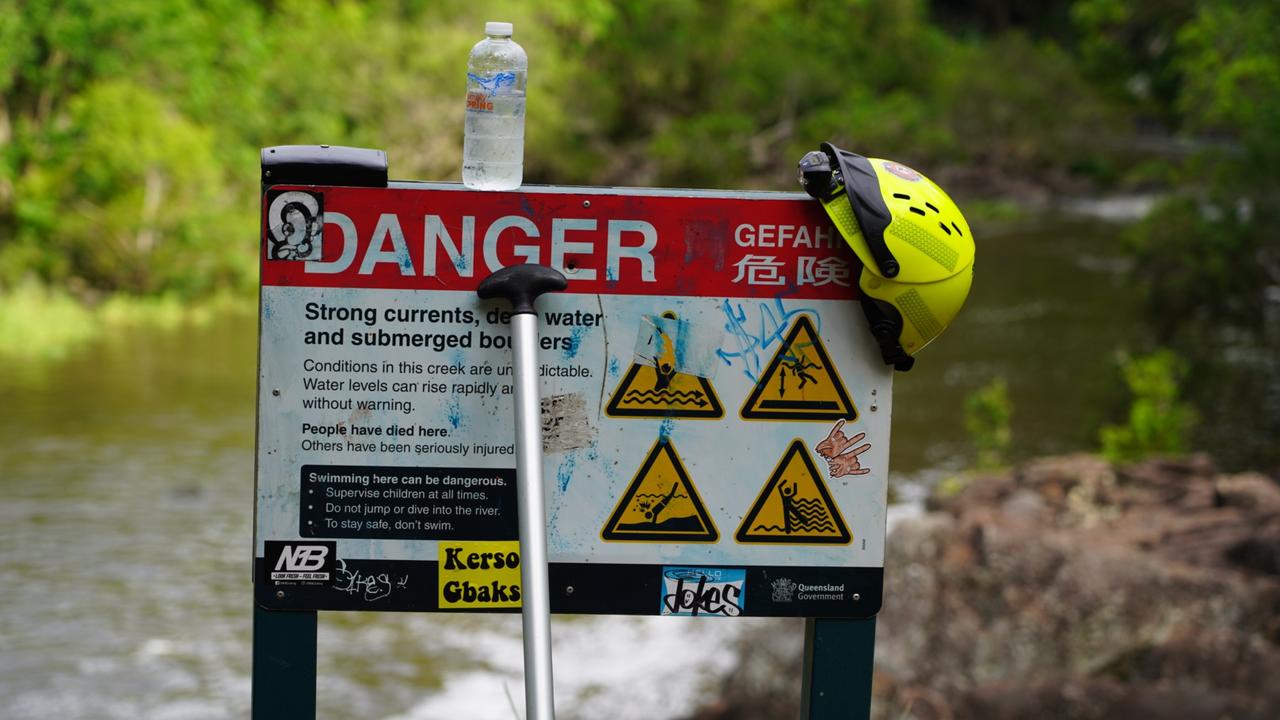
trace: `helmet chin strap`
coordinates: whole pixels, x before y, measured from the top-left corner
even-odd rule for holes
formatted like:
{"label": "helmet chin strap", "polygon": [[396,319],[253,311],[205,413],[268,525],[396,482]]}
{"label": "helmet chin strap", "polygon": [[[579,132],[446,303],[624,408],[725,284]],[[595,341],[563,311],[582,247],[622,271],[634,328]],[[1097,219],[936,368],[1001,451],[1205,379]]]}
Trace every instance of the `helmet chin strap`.
{"label": "helmet chin strap", "polygon": [[906,353],[899,341],[900,334],[903,327],[903,320],[897,309],[888,304],[864,295],[860,302],[872,333],[880,349],[884,362],[899,371],[907,371],[912,368],[915,359]]}

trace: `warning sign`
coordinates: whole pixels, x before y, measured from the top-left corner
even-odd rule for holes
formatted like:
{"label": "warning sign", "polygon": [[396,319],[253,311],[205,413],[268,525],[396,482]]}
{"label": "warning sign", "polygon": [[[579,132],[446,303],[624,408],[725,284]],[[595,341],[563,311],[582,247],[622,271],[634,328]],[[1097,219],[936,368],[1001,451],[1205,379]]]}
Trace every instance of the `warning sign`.
{"label": "warning sign", "polygon": [[631,367],[611,396],[606,412],[610,417],[681,418],[719,419],[724,415],[723,408],[708,377],[691,371],[693,365],[705,367],[707,363],[690,360],[697,353],[689,339],[689,324],[679,320],[674,312],[668,311],[657,317],[645,317]]}
{"label": "warning sign", "polygon": [[838,508],[802,440],[796,439],[791,444],[738,529],[735,537],[739,543],[782,543],[849,544],[852,538]]}
{"label": "warning sign", "polygon": [[855,420],[857,413],[834,364],[817,333],[808,315],[800,315],[744,404],[741,413],[743,419],[808,421],[845,419]]}
{"label": "warning sign", "polygon": [[672,443],[664,438],[655,444],[603,528],[602,537],[608,541],[654,542],[717,542],[719,535]]}
{"label": "warning sign", "polygon": [[878,611],[883,578],[892,379],[864,325],[857,289],[858,261],[817,203],[803,194],[641,189],[526,187],[511,193],[472,192],[453,182],[356,187],[301,183],[270,186],[262,191],[255,525],[255,599],[264,609],[515,613],[525,593],[521,586],[510,304],[477,297],[477,285],[497,269],[531,261],[563,271],[568,288],[538,299],[536,368],[543,440],[540,454],[553,613],[726,616],[867,617]]}
{"label": "warning sign", "polygon": [[678,372],[665,373],[650,365],[633,364],[611,398],[607,410],[608,415],[614,417],[634,417],[661,418],[665,417],[714,419],[723,417],[723,408],[710,383],[706,378]]}

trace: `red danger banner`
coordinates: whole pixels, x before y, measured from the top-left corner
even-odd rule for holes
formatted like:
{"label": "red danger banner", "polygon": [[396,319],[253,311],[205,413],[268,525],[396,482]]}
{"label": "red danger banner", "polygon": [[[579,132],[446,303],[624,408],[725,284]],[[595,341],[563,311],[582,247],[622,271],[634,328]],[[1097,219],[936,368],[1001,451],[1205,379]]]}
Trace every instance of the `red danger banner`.
{"label": "red danger banner", "polygon": [[796,194],[612,194],[557,192],[529,188],[519,192],[477,192],[458,189],[294,187],[273,187],[263,199],[262,285],[327,288],[471,291],[494,270],[517,263],[541,263],[562,270],[569,280],[568,293],[624,295],[820,299],[856,298],[857,261],[815,202]]}

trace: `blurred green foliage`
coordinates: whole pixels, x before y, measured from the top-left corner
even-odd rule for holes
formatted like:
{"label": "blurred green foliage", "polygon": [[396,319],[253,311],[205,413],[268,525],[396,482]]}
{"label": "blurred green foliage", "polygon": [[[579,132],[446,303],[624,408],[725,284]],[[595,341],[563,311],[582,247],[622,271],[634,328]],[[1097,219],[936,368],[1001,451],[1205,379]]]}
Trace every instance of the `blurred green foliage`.
{"label": "blurred green foliage", "polygon": [[[269,145],[333,143],[386,149],[396,178],[455,180],[460,166],[465,58],[487,19],[510,19],[531,57],[525,179],[534,183],[794,189],[793,161],[822,140],[919,166],[955,193],[981,198],[964,203],[975,219],[1017,217],[1026,199],[1058,191],[1145,190],[1165,194],[1155,211],[1128,232],[1134,280],[1146,289],[1155,336],[1191,363],[1186,394],[1206,415],[1202,431],[1232,463],[1280,464],[1280,363],[1280,236],[1280,3],[1224,0],[746,0],[527,0],[519,4],[475,0],[0,0],[0,345],[28,353],[74,341],[109,316],[174,317],[173,307],[215,306],[228,296],[250,297],[256,271],[258,148]],[[1254,413],[1255,438],[1212,437],[1223,413]],[[990,415],[1002,406],[993,386],[971,412]],[[997,454],[1000,424],[985,415],[980,431]],[[1129,436],[1112,433],[1117,447],[1145,442],[1130,417]],[[139,311],[121,310],[120,298],[144,298]],[[77,315],[74,304],[100,309]]]}
{"label": "blurred green foliage", "polygon": [[1180,4],[1179,23],[1168,29],[1160,72],[1178,80],[1164,101],[1165,112],[1175,118],[1187,157],[1169,170],[1175,192],[1131,233],[1139,274],[1145,279],[1154,316],[1161,324],[1162,336],[1171,337],[1190,319],[1226,326],[1257,328],[1262,322],[1266,288],[1280,283],[1280,244],[1274,229],[1280,221],[1280,77],[1280,5],[1272,3],[1201,2]]}
{"label": "blurred green foliage", "polygon": [[[531,57],[525,179],[530,182],[794,189],[793,161],[822,140],[918,166],[958,194],[986,196],[985,208],[1004,208],[1043,191],[1156,190],[1168,198],[1129,234],[1135,278],[1146,288],[1158,337],[1201,368],[1242,354],[1230,338],[1278,336],[1274,293],[1280,280],[1280,56],[1280,3],[1221,0],[954,0],[701,0],[528,0],[520,4],[472,0],[0,0],[0,297],[37,283],[91,305],[108,296],[155,297],[182,302],[248,291],[254,286],[258,148],[269,145],[330,143],[385,148],[397,178],[455,180],[460,166],[464,59],[488,18],[510,19]],[[1280,393],[1280,368],[1272,361],[1267,379],[1251,368],[1236,386]],[[1223,395],[1220,385],[1202,380],[1188,388],[1201,407]],[[1259,437],[1280,435],[1280,413],[1259,417]],[[1239,368],[1214,367],[1192,379],[1226,377]]]}
{"label": "blurred green foliage", "polygon": [[998,468],[1008,464],[1012,437],[1011,424],[1013,406],[1008,394],[1007,384],[1003,378],[997,378],[966,396],[964,403],[964,426],[976,451],[975,469],[988,470]]}
{"label": "blurred green foliage", "polygon": [[1162,182],[1184,190],[1135,234],[1134,251],[1161,307],[1172,301],[1204,313],[1234,302],[1220,286],[1263,287],[1271,276],[1242,262],[1263,252],[1275,260],[1266,230],[1275,219],[1280,136],[1280,12],[1274,3],[1238,4],[1221,0],[1054,0],[1029,8],[1012,0],[930,3],[923,0],[708,0],[691,4],[657,0],[533,0],[514,6],[488,0],[271,0],[0,0],[0,291],[30,276],[87,297],[109,291],[194,297],[252,285],[257,149],[264,145],[325,142],[385,148],[398,178],[453,179],[460,162],[462,64],[486,17],[510,18],[532,59],[526,177],[530,182],[792,188],[792,160],[823,139],[926,167],[960,191],[1014,192],[1027,182],[1074,188]]}
{"label": "blurred green foliage", "polygon": [[1098,137],[1125,138],[1122,105],[1108,101],[1082,75],[1070,44],[1041,22],[991,24],[975,29],[955,26],[923,0],[711,0],[691,4],[653,0],[534,0],[516,5],[488,1],[304,0],[0,0],[0,292],[30,276],[88,299],[105,292],[202,297],[220,288],[249,288],[253,280],[257,148],[285,143],[335,143],[386,148],[398,178],[454,179],[460,162],[463,67],[486,18],[511,19],[532,60],[526,169],[529,182],[793,188],[793,160],[823,139],[928,167],[970,168],[1014,176],[1076,175],[1107,182],[1118,170]]}
{"label": "blurred green foliage", "polygon": [[[1193,368],[1187,379],[1187,399],[1203,412],[1202,439],[1228,467],[1280,468],[1280,363],[1280,263],[1280,71],[1280,3],[1218,0],[1136,1],[1090,0],[1076,4],[1077,14],[1092,13],[1083,26],[1099,49],[1111,43],[1106,60],[1092,69],[1092,78],[1144,91],[1142,112],[1167,129],[1174,154],[1163,163],[1161,183],[1169,192],[1165,200],[1129,233],[1136,279],[1147,294],[1148,315],[1159,341],[1179,352]],[[1228,430],[1243,425],[1253,427],[1245,436]]]}
{"label": "blurred green foliage", "polygon": [[1114,462],[1138,460],[1151,455],[1184,454],[1188,449],[1189,437],[1197,419],[1195,411],[1179,398],[1182,384],[1188,371],[1188,362],[1170,350],[1162,349],[1143,356],[1120,358],[1120,364],[1125,383],[1132,397],[1126,424],[1102,427],[1100,435],[1103,455]]}

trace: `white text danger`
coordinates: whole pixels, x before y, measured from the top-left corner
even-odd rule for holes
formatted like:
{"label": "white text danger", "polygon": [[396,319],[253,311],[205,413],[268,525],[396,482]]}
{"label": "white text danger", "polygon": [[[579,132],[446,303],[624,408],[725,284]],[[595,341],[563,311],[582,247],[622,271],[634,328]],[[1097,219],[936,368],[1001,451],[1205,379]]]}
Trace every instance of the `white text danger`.
{"label": "white text danger", "polygon": [[491,273],[505,266],[499,258],[515,256],[515,262],[540,263],[567,271],[569,281],[623,280],[655,282],[653,251],[658,241],[656,227],[646,221],[621,219],[561,218],[537,221],[520,215],[501,216],[486,226],[479,226],[474,215],[447,219],[433,213],[423,216],[423,237],[412,240],[421,243],[421,262],[415,262],[399,216],[390,212],[380,215],[367,243],[361,243],[354,223],[343,213],[325,212],[325,224],[341,228],[341,251],[334,260],[306,262],[306,273],[341,274],[356,265],[358,274],[371,275],[381,264],[396,268],[402,276],[435,276],[442,264],[461,277],[475,277],[479,260]]}

